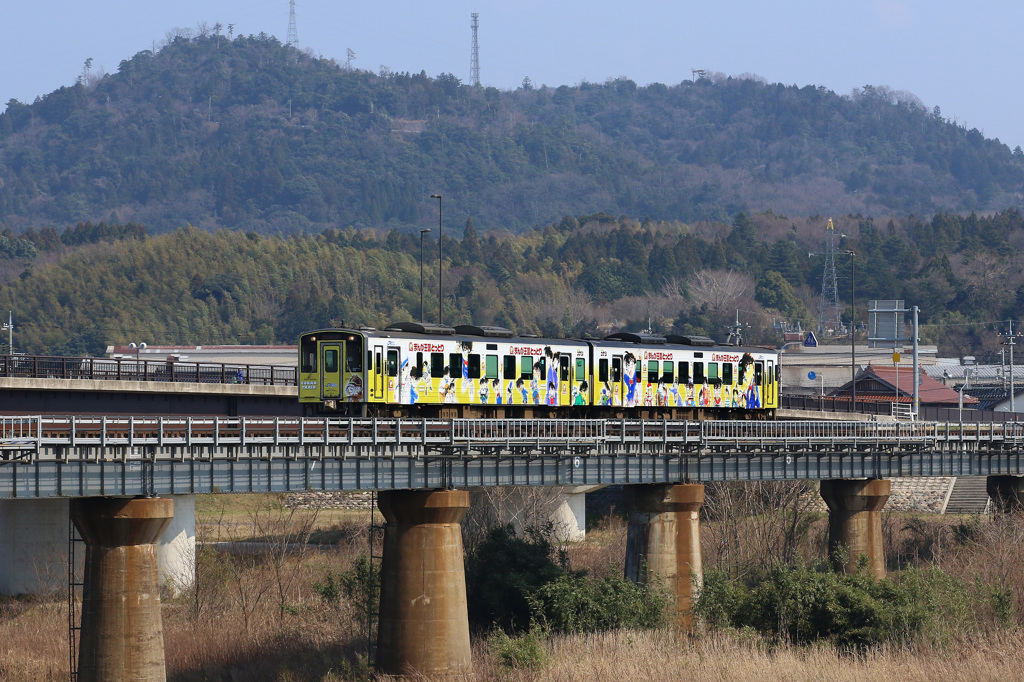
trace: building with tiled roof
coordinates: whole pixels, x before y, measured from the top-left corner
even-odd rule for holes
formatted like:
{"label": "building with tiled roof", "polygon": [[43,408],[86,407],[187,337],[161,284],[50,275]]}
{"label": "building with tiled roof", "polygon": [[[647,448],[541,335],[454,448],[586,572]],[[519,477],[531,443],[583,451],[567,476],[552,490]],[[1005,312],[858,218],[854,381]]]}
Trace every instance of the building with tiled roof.
{"label": "building with tiled roof", "polygon": [[[860,370],[856,376],[856,396],[858,401],[871,401],[909,403],[913,403],[913,368],[878,365],[868,365]],[[925,372],[921,370],[919,384],[919,397],[921,406],[948,407],[956,407],[960,405],[961,393],[932,378]],[[964,391],[962,398],[964,407],[977,408],[980,402],[977,398]],[[835,396],[850,396],[852,392],[852,385],[849,381],[831,394]]]}

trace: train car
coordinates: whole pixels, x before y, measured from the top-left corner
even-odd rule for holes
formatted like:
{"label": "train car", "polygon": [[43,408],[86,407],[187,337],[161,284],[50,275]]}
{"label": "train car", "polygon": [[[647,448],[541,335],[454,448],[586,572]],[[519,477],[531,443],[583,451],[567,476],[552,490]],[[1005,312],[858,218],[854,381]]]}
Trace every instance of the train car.
{"label": "train car", "polygon": [[717,346],[709,337],[661,336],[623,332],[592,343],[594,400],[599,412],[607,416],[674,419],[689,418],[768,418],[778,406],[780,373],[777,353],[767,349],[751,347]]}
{"label": "train car", "polygon": [[589,369],[589,345],[582,341],[514,336],[509,330],[497,327],[460,326],[455,328],[419,323],[398,323],[383,329],[326,329],[302,334],[299,343],[299,398],[306,414],[372,416],[415,416],[503,418],[526,418],[558,416],[564,408],[582,408],[590,405]]}
{"label": "train car", "polygon": [[621,332],[603,339],[571,340],[516,336],[505,328],[467,326],[453,327],[401,322],[383,329],[327,329],[304,333],[299,342],[299,399],[307,415],[466,417],[483,418],[594,417],[694,419],[709,418],[766,418],[772,416],[779,400],[778,353],[759,347],[718,346],[706,337],[659,336]]}

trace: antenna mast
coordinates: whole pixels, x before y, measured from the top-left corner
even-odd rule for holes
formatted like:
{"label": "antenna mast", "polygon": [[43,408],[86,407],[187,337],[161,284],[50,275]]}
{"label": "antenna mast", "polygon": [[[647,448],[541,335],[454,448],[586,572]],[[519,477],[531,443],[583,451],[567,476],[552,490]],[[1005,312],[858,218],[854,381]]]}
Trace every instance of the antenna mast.
{"label": "antenna mast", "polygon": [[478,13],[475,12],[471,13],[472,23],[471,22],[472,33],[471,62],[470,71],[470,84],[476,87],[480,87],[479,45],[478,47]]}
{"label": "antenna mast", "polygon": [[826,229],[825,252],[825,265],[823,274],[817,331],[821,335],[837,336],[845,333],[845,329],[841,322],[835,263],[835,254],[834,229],[833,220],[829,218]]}
{"label": "antenna mast", "polygon": [[290,8],[289,15],[289,20],[286,44],[293,47],[297,47],[299,42],[297,33],[295,9],[295,0],[290,0],[289,3]]}

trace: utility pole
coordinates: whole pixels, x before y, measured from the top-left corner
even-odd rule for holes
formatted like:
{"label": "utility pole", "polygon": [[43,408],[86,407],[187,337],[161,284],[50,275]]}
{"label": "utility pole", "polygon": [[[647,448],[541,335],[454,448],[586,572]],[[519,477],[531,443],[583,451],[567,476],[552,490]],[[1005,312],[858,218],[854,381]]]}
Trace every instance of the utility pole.
{"label": "utility pole", "polygon": [[919,392],[920,379],[919,362],[918,314],[919,312],[919,306],[913,306],[913,370],[914,374],[913,395],[913,406],[915,419],[919,418],[920,401]]}
{"label": "utility pole", "polygon": [[13,328],[12,311],[9,311],[9,318],[8,323],[4,324],[3,328],[9,330],[9,350],[8,348],[9,355],[14,355],[13,346]]}
{"label": "utility pole", "polygon": [[1019,332],[1013,333],[1013,320],[1008,320],[1009,330],[1006,334],[1001,334],[1006,340],[1003,345],[1009,346],[1010,360],[1010,366],[1009,370],[1010,378],[1010,411],[1015,413],[1015,396],[1014,373],[1014,353],[1015,339],[1023,335]]}

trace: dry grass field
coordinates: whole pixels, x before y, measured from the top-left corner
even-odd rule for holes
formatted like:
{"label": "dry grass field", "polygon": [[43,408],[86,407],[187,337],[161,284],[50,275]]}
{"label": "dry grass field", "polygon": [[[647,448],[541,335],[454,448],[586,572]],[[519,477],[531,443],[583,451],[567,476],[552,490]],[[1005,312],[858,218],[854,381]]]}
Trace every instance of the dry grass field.
{"label": "dry grass field", "polygon": [[[194,587],[183,595],[165,595],[163,614],[168,680],[228,680],[293,682],[374,679],[367,661],[367,628],[364,603],[331,590],[326,578],[350,572],[368,548],[367,512],[288,511],[277,496],[212,496],[197,500],[199,541],[266,541],[269,550],[258,554],[224,552],[201,546],[197,553],[197,578]],[[884,523],[889,567],[933,565],[961,579],[1006,587],[1013,595],[1013,623],[1006,627],[983,623],[940,641],[922,639],[904,645],[849,652],[826,644],[794,646],[748,631],[706,629],[687,635],[670,630],[620,631],[582,636],[541,636],[542,661],[534,667],[520,668],[503,664],[485,632],[474,633],[474,680],[827,680],[898,679],[902,681],[1023,679],[1018,653],[1024,646],[1021,616],[1024,611],[1024,522],[1006,518],[959,518],[887,514]],[[741,576],[770,561],[807,559],[824,553],[826,518],[814,512],[801,511],[796,532],[792,518],[752,509],[729,515],[720,506],[701,531],[706,566],[716,565]],[[0,680],[68,680],[67,602],[63,594],[48,598],[6,599],[0,603]],[[565,547],[572,566],[599,575],[622,574],[627,524],[614,514],[591,528],[586,541]],[[784,510],[800,504],[796,494],[786,499],[768,497],[765,503]]]}

